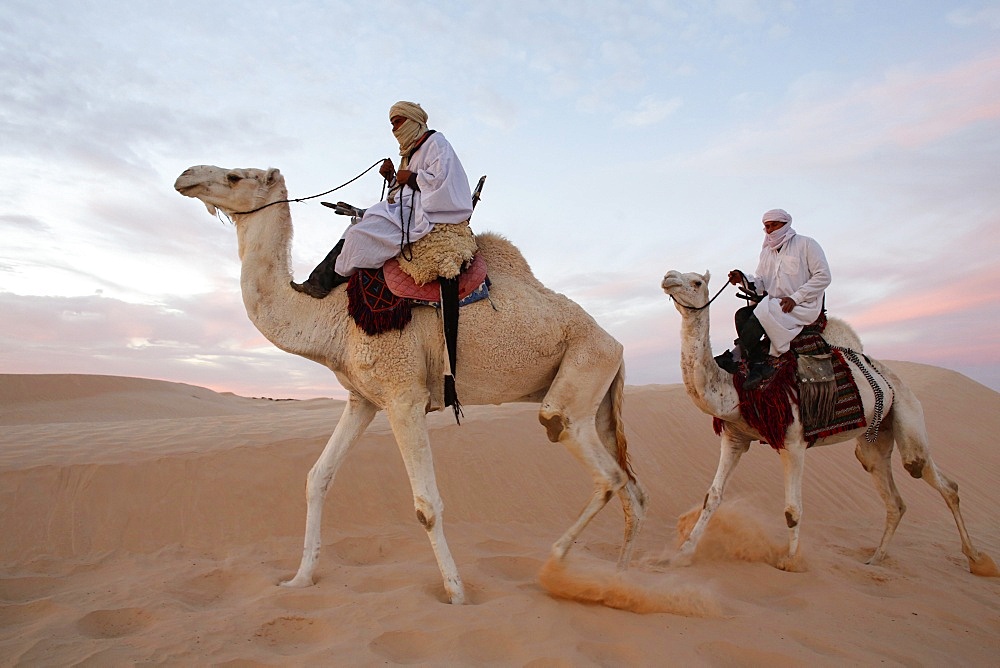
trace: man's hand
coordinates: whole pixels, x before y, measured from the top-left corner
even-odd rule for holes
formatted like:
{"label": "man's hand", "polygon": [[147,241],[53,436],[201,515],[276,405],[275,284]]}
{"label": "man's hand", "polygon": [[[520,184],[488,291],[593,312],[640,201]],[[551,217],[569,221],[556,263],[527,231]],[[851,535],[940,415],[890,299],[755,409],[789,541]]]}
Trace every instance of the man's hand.
{"label": "man's hand", "polygon": [[402,169],[396,174],[397,184],[405,184],[416,190],[418,189],[416,183],[416,173],[407,169]]}
{"label": "man's hand", "polygon": [[734,285],[738,285],[742,283],[744,279],[743,273],[739,269],[735,269],[729,272],[728,277],[729,283]]}
{"label": "man's hand", "polygon": [[379,170],[380,175],[387,181],[391,182],[395,175],[395,167],[390,159],[386,158],[382,163]]}
{"label": "man's hand", "polygon": [[780,304],[781,308],[784,313],[788,313],[793,310],[796,305],[795,301],[789,297],[784,297],[780,299]]}

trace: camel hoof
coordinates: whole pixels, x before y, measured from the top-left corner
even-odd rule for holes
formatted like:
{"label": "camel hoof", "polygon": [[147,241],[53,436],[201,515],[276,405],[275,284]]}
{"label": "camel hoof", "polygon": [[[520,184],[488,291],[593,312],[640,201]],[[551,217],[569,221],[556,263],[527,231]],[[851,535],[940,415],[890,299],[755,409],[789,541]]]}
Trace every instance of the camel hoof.
{"label": "camel hoof", "polygon": [[663,557],[659,558],[646,558],[641,561],[641,567],[659,572],[663,572],[671,566],[669,558]]}
{"label": "camel hoof", "polygon": [[693,553],[681,552],[669,559],[669,565],[672,567],[687,567],[693,565],[694,557]]}
{"label": "camel hoof", "polygon": [[804,560],[800,555],[792,556],[786,555],[779,558],[776,565],[778,569],[788,572],[806,572],[807,570]]}
{"label": "camel hoof", "polygon": [[303,577],[296,575],[293,579],[280,582],[278,586],[288,588],[305,588],[313,585],[314,583],[311,577]]}
{"label": "camel hoof", "polygon": [[968,558],[969,562],[970,572],[978,576],[985,577],[1000,577],[1000,571],[991,557],[984,552],[980,552],[977,559]]}
{"label": "camel hoof", "polygon": [[875,566],[879,565],[883,562],[885,557],[885,553],[877,551],[865,562],[866,565]]}

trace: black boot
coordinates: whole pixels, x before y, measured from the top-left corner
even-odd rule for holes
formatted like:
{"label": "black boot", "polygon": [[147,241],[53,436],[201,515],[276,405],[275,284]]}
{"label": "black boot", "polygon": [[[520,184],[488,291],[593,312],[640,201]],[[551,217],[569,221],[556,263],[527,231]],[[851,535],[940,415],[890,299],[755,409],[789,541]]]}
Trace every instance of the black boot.
{"label": "black boot", "polygon": [[765,359],[752,362],[748,373],[746,379],[743,384],[743,389],[748,390],[755,390],[763,383],[771,378],[775,373],[776,369],[770,362],[770,356],[765,356]]}
{"label": "black boot", "polygon": [[731,374],[737,373],[739,365],[731,350],[726,350],[725,352],[714,357],[715,361],[719,367]]}
{"label": "black boot", "polygon": [[302,283],[290,282],[291,287],[297,291],[318,299],[324,298],[335,286],[348,282],[348,278],[336,273],[335,269],[336,261],[344,245],[345,240],[341,239],[316,268],[311,273],[308,279]]}

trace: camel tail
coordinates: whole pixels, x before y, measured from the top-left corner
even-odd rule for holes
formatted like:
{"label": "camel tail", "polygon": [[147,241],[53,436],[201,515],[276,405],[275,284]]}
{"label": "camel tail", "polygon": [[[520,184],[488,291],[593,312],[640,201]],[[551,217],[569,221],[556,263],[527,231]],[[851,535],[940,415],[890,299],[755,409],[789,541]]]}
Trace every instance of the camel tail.
{"label": "camel tail", "polygon": [[636,478],[632,469],[627,450],[627,440],[625,434],[622,412],[624,401],[624,391],[625,383],[624,364],[622,362],[609,390],[609,394],[611,398],[611,420],[613,424],[615,434],[616,450],[614,454],[620,467],[624,470],[632,482],[636,482]]}

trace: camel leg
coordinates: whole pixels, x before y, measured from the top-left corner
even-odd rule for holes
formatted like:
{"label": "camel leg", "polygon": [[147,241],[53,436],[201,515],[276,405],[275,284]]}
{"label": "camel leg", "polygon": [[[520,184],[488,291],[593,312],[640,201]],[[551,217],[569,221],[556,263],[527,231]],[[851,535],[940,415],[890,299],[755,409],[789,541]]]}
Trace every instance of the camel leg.
{"label": "camel leg", "polygon": [[637,480],[630,480],[617,491],[625,517],[624,538],[617,565],[617,569],[622,571],[627,570],[634,552],[635,541],[644,518],[647,501],[647,496],[645,490]]}
{"label": "camel leg", "polygon": [[749,449],[750,441],[744,437],[733,436],[727,428],[721,438],[720,457],[715,476],[705,497],[702,510],[692,530],[675,555],[669,559],[670,566],[686,566],[691,564],[698,544],[709,522],[721,503],[727,482],[738,464],[742,455]]}
{"label": "camel leg", "polygon": [[786,570],[795,570],[799,549],[799,529],[802,517],[803,506],[801,493],[805,459],[805,445],[802,441],[789,439],[780,453],[784,472],[785,498],[785,508],[784,512],[789,538],[788,553],[786,558],[779,562],[779,568]]}
{"label": "camel leg", "polygon": [[[624,535],[617,565],[618,570],[623,571],[628,568],[634,551],[635,542],[644,518],[648,498],[645,490],[639,481],[633,476],[617,491],[624,514]],[[603,400],[597,415],[598,431],[606,450],[614,456],[618,451],[620,439],[624,448],[625,438],[620,411],[623,402],[624,380],[624,370],[620,367],[618,373]]]}
{"label": "camel leg", "polygon": [[426,394],[422,396],[400,398],[387,408],[389,420],[410,480],[417,519],[424,528],[431,543],[449,600],[453,604],[465,603],[464,587],[453,558],[446,541],[443,529],[443,503],[437,486],[426,422],[425,407],[428,403]]}
{"label": "camel leg", "polygon": [[[559,439],[575,457],[591,471],[595,487],[591,497],[586,506],[572,525],[552,546],[552,555],[559,560],[564,559],[572,545],[587,525],[618,491],[623,488],[628,480],[627,476],[602,446],[592,419],[583,424],[573,423],[562,431]],[[634,511],[635,506],[631,505],[631,499],[626,512]],[[633,534],[638,527],[634,525],[631,530]]]}
{"label": "camel leg", "polygon": [[873,555],[865,562],[870,565],[876,565],[882,562],[887,553],[888,546],[906,509],[905,505],[894,482],[891,466],[891,456],[894,438],[892,427],[884,424],[875,443],[868,443],[863,435],[856,440],[855,455],[862,465],[871,475],[877,490],[885,505],[886,511],[885,526],[881,540]]}
{"label": "camel leg", "polygon": [[[560,442],[591,472],[594,488],[591,498],[576,520],[552,546],[552,556],[558,560],[564,559],[572,545],[590,521],[629,480],[628,476],[605,446],[597,424],[602,401],[620,369],[620,357],[611,359],[607,350],[590,346],[583,346],[566,353],[559,371],[540,407],[539,420],[546,428],[549,439],[554,442]],[[638,528],[639,493],[631,491],[636,497],[623,502],[626,515],[626,541],[633,539]],[[602,358],[610,370],[605,384],[594,375],[602,368]],[[627,545],[619,559],[619,565],[631,554],[631,545]],[[580,379],[596,379],[596,382],[583,384]]]}
{"label": "camel leg", "polygon": [[916,398],[908,388],[897,386],[892,421],[904,468],[915,478],[921,478],[940,493],[951,511],[959,533],[963,552],[967,559],[972,573],[982,575],[997,575],[997,570],[991,558],[974,547],[961,514],[957,483],[950,480],[937,468],[930,455],[929,440],[926,429],[922,408]]}
{"label": "camel leg", "polygon": [[352,392],[334,431],[317,461],[308,474],[306,488],[307,507],[306,526],[303,553],[298,571],[292,579],[281,583],[282,587],[305,587],[314,584],[313,577],[321,549],[321,520],[324,500],[330,484],[346,453],[359,438],[370,423],[377,411],[377,406]]}

